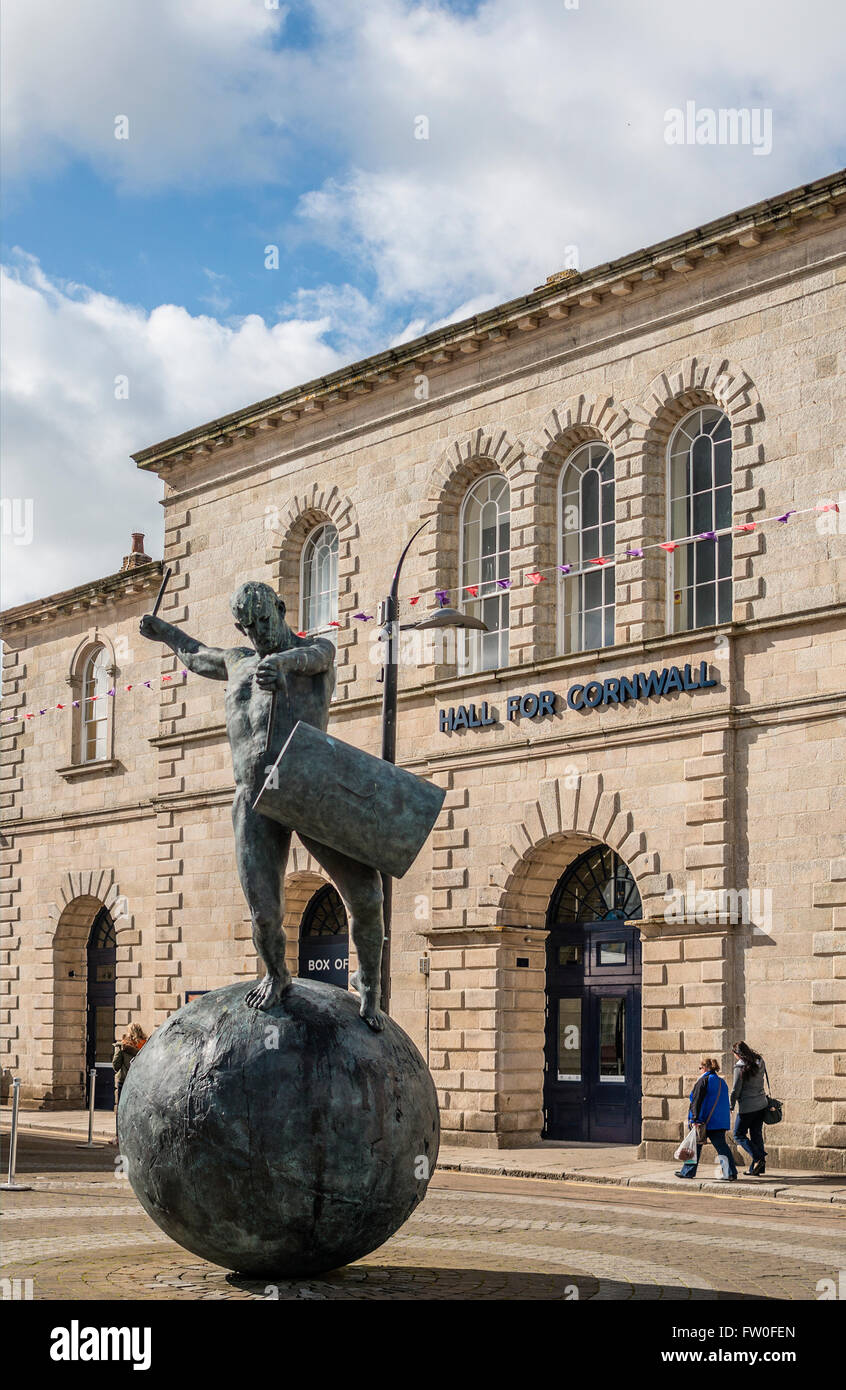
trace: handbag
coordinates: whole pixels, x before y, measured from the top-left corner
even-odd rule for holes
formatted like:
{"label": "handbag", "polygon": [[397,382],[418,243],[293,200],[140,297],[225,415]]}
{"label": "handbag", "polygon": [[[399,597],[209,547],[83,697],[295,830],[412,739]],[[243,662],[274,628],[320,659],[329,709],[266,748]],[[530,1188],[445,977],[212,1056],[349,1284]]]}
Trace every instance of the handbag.
{"label": "handbag", "polygon": [[763,1118],[763,1123],[770,1125],[777,1124],[781,1122],[783,1118],[783,1106],[781,1101],[776,1099],[769,1095],[769,1079],[766,1067],[764,1065],[764,1075],[766,1079],[767,1089],[767,1104]]}
{"label": "handbag", "polygon": [[704,1122],[696,1122],[693,1127],[695,1131],[698,1144],[705,1144],[707,1136],[707,1126],[717,1106],[720,1097],[719,1084],[718,1085],[716,1098],[707,1118]]}

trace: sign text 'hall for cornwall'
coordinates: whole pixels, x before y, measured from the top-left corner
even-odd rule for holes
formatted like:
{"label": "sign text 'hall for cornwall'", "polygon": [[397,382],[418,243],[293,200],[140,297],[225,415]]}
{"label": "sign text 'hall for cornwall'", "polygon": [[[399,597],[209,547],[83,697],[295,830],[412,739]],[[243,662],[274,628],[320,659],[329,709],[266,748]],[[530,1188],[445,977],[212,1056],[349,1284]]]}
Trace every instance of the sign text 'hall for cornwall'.
{"label": "sign text 'hall for cornwall'", "polygon": [[[684,693],[718,685],[718,681],[708,675],[708,662],[702,660],[696,669],[689,663],[682,667],[672,666],[647,673],[639,672],[629,676],[613,677],[570,686],[565,697],[569,709],[580,711],[652,698],[661,698],[677,692]],[[452,732],[462,729],[481,728],[499,724],[497,712],[484,700],[478,707],[473,704],[438,710],[440,732]],[[556,713],[556,693],[549,690],[507,696],[506,717],[509,722],[524,718],[535,719]]]}

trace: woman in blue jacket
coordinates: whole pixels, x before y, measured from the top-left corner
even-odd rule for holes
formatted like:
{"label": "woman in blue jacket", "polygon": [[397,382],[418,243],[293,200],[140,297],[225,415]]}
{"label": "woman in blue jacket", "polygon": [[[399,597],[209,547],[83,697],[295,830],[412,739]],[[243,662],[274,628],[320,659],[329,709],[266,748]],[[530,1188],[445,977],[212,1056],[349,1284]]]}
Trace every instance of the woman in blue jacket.
{"label": "woman in blue jacket", "polygon": [[[700,1074],[690,1094],[689,1125],[704,1124],[708,1138],[719,1155],[727,1160],[728,1174],[717,1180],[728,1181],[736,1180],[738,1175],[734,1158],[726,1140],[726,1130],[730,1127],[731,1115],[728,1089],[726,1083],[719,1075],[719,1062],[713,1058],[705,1058],[700,1063]],[[696,1173],[703,1145],[698,1143],[696,1161],[686,1161],[676,1175],[681,1178],[693,1178]]]}

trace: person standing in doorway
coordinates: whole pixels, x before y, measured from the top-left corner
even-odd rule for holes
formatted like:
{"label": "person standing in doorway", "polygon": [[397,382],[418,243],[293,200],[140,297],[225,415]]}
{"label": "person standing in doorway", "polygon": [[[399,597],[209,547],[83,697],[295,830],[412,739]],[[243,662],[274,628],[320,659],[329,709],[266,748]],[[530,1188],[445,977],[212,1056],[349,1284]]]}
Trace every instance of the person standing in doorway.
{"label": "person standing in doorway", "polygon": [[732,1181],[737,1179],[737,1171],[733,1155],[726,1140],[726,1131],[730,1126],[731,1114],[727,1084],[719,1075],[719,1062],[713,1058],[705,1058],[700,1061],[700,1074],[690,1094],[689,1124],[697,1129],[697,1155],[695,1161],[686,1161],[675,1176],[682,1178],[695,1178],[703,1146],[706,1138],[710,1141],[720,1157],[724,1175],[717,1181]]}
{"label": "person standing in doorway", "polygon": [[768,1104],[765,1086],[766,1068],[762,1056],[754,1052],[744,1040],[734,1044],[733,1051],[735,1060],[730,1105],[733,1112],[736,1104],[738,1112],[733,1129],[733,1137],[736,1144],[750,1156],[751,1162],[745,1173],[750,1176],[760,1176],[764,1175],[766,1153],[763,1137],[763,1126]]}

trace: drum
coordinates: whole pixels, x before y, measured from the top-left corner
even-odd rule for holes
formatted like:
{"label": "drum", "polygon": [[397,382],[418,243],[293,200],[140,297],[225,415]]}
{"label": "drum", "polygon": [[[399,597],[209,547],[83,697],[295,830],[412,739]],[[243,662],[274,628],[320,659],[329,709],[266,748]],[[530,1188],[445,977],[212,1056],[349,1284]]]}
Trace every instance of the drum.
{"label": "drum", "polygon": [[297,832],[395,878],[401,878],[412,865],[432,829],[446,797],[443,788],[299,721],[290,735],[254,803],[254,809]]}

